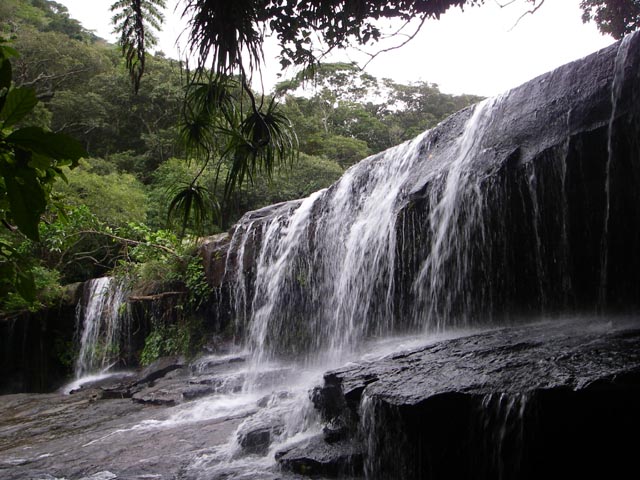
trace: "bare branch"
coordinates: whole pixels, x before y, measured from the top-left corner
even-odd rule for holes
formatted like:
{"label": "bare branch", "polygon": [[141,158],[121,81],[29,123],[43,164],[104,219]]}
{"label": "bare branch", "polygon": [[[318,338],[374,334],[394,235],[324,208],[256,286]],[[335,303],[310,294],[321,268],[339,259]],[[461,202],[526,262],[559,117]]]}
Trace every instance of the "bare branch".
{"label": "bare branch", "polygon": [[165,252],[179,259],[182,259],[182,256],[173,250],[165,246],[149,242],[143,241],[139,241],[122,237],[104,232],[88,229],[90,230],[84,230],[73,233],[72,235],[77,235],[90,234],[104,236],[118,241],[126,245],[132,245],[137,246],[142,245],[157,249]]}
{"label": "bare branch", "polygon": [[509,30],[510,31],[511,31],[516,28],[516,27],[523,18],[528,15],[532,15],[536,12],[537,12],[539,8],[543,5],[545,0],[540,0],[539,4],[535,5],[535,0],[534,1],[534,6],[535,7],[530,10],[525,12],[520,16],[516,22]]}
{"label": "bare branch", "polygon": [[[427,15],[423,15],[421,19],[420,23],[414,32],[410,35],[408,35],[405,41],[398,45],[377,51],[375,54],[367,54],[371,58],[363,65],[362,69],[366,68],[370,62],[374,60],[380,54],[389,52],[401,48],[415,38],[428,18]],[[401,28],[404,28],[404,24]]]}

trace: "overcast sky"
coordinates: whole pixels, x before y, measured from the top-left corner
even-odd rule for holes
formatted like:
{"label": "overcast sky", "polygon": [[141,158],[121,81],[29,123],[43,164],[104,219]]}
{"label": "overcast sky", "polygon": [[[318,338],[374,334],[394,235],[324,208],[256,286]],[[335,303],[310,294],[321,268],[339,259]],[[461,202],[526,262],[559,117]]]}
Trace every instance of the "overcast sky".
{"label": "overcast sky", "polygon": [[[466,8],[464,12],[453,8],[440,19],[427,22],[415,39],[401,49],[380,55],[367,66],[366,71],[379,78],[387,77],[403,83],[420,80],[438,84],[444,93],[470,93],[488,96],[498,94],[563,64],[582,57],[612,43],[612,39],[599,34],[594,24],[583,25],[578,0],[547,0],[535,14],[525,16],[515,25],[518,20],[530,5],[523,0],[518,0],[503,8],[498,5],[509,0],[487,0],[483,7]],[[109,7],[113,0],[57,0],[68,7],[71,16],[79,20],[86,28],[111,41],[116,41],[111,31]],[[158,47],[169,56],[178,58],[176,40],[183,29],[178,13],[174,13],[175,0],[169,0],[166,25]],[[272,87],[279,73],[277,60],[268,60],[264,80],[267,90]],[[341,54],[331,60],[354,60],[363,63],[368,58],[355,51]],[[285,78],[294,72],[284,72]]]}

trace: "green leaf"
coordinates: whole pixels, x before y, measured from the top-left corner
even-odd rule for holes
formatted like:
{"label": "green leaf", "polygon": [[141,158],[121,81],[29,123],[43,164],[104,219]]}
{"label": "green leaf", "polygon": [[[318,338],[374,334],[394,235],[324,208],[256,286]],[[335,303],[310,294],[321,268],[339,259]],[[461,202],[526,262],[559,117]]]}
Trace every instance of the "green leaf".
{"label": "green leaf", "polygon": [[7,128],[15,124],[25,117],[34,108],[38,101],[34,90],[27,88],[16,88],[8,93],[3,107],[0,113],[0,120],[4,120],[3,128]]}
{"label": "green leaf", "polygon": [[[19,54],[17,50],[7,45],[1,45],[0,46],[0,58],[19,57]],[[0,41],[0,45],[3,42],[1,41]]]}
{"label": "green leaf", "polygon": [[51,158],[48,156],[35,153],[31,156],[31,159],[28,164],[30,168],[36,168],[41,170],[45,170],[51,166]]}
{"label": "green leaf", "polygon": [[77,166],[78,160],[87,154],[81,144],[74,139],[64,134],[47,132],[38,127],[25,127],[11,133],[6,139],[6,141],[13,144],[38,154],[48,156],[57,160],[72,160],[72,167]]}
{"label": "green leaf", "polygon": [[2,169],[6,190],[8,196],[11,213],[13,220],[22,233],[32,240],[39,241],[38,222],[39,224],[41,214],[45,211],[46,205],[45,193],[36,176],[35,170],[28,168],[18,168],[5,165]]}

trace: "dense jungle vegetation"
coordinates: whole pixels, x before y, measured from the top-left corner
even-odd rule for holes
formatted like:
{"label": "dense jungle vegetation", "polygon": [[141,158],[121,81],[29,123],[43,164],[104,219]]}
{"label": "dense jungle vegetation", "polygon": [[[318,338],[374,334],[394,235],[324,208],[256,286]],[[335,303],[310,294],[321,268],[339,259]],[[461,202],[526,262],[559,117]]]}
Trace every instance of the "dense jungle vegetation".
{"label": "dense jungle vegetation", "polygon": [[[37,101],[13,128],[38,126],[45,132],[67,135],[79,141],[85,151],[77,165],[60,165],[47,193],[49,201],[33,236],[18,230],[8,211],[7,184],[0,185],[0,208],[4,225],[0,232],[0,313],[36,309],[55,303],[64,285],[116,271],[133,275],[146,281],[180,279],[200,288],[200,272],[190,260],[198,238],[227,230],[244,212],[282,201],[303,197],[336,181],[346,168],[365,157],[407,140],[480,98],[470,95],[454,96],[441,93],[436,85],[424,81],[403,85],[388,79],[376,79],[350,64],[327,64],[317,67],[312,81],[303,74],[280,83],[267,97],[255,92],[255,100],[269,106],[271,114],[289,119],[297,137],[295,154],[287,164],[270,175],[247,175],[234,190],[225,192],[217,179],[229,176],[231,163],[225,160],[223,141],[211,142],[219,146],[206,154],[220,160],[203,165],[193,160],[193,153],[180,139],[188,73],[179,62],[158,51],[148,56],[138,92],[134,92],[120,48],[95,36],[70,17],[65,6],[49,0],[3,0],[0,4],[0,35],[19,56],[10,59],[12,67],[11,89],[33,89]],[[175,196],[184,186],[195,189],[207,215],[185,218],[179,212],[191,198]],[[239,104],[245,88],[239,88],[227,101]],[[2,139],[11,131],[3,130]]]}

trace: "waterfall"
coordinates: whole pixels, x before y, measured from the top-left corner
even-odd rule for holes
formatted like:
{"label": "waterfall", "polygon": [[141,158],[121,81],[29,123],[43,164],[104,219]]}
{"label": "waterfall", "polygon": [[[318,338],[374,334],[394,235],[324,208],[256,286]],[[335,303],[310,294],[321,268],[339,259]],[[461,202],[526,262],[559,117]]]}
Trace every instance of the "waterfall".
{"label": "waterfall", "polygon": [[[298,356],[307,352],[311,354],[323,351],[333,358],[357,344],[366,333],[383,334],[393,329],[394,277],[397,245],[396,220],[398,210],[407,197],[405,186],[411,173],[411,167],[418,159],[424,135],[376,157],[372,157],[351,168],[332,189],[315,193],[300,203],[284,205],[266,221],[257,222],[252,218],[242,221],[234,233],[228,258],[235,257],[236,267],[226,269],[235,273],[232,279],[236,317],[241,319],[248,312],[248,341],[259,363],[276,350]],[[248,276],[243,267],[247,253],[246,242],[259,237],[259,249],[255,253],[255,270]]]}
{"label": "waterfall", "polygon": [[[632,102],[621,102],[631,79],[625,67],[632,38],[630,34],[609,58],[611,77],[586,80],[563,67],[536,83],[533,90],[524,86],[465,109],[411,141],[365,159],[348,169],[336,184],[307,198],[248,213],[235,228],[227,258],[225,280],[233,296],[231,303],[237,332],[242,332],[257,364],[277,357],[291,357],[312,362],[340,361],[356,350],[365,338],[408,332],[429,332],[513,322],[543,314],[611,308],[615,301],[624,305],[637,304],[636,281],[608,278],[607,271],[623,271],[630,277],[637,268],[619,253],[632,248],[635,229],[616,220],[623,208],[626,219],[640,216],[632,187],[620,190],[610,186],[636,173],[632,129],[618,128],[616,118],[631,115]],[[599,98],[611,99],[613,109],[602,117],[602,104],[592,111],[580,106],[598,91]],[[597,143],[589,137],[590,145],[584,145],[586,132],[597,132]],[[605,292],[615,288],[619,298],[607,300]]]}
{"label": "waterfall", "polygon": [[122,324],[127,316],[125,311],[127,291],[123,282],[110,277],[103,277],[87,281],[84,287],[83,296],[76,308],[76,333],[78,337],[79,351],[75,364],[74,372],[77,379],[86,375],[108,369],[118,361],[122,339],[126,325]]}
{"label": "waterfall", "polygon": [[[624,202],[631,196],[612,187],[637,164],[637,144],[626,140],[622,120],[632,119],[630,131],[637,131],[633,101],[625,102],[631,81],[627,69],[630,39],[604,57],[589,60],[606,64],[610,75],[584,75],[588,69],[563,68],[522,87],[463,110],[413,140],[367,158],[348,169],[335,184],[304,199],[279,204],[246,214],[236,226],[229,242],[222,283],[231,295],[229,302],[237,338],[243,339],[250,354],[242,395],[281,389],[315,372],[380,352],[379,339],[404,333],[423,340],[436,333],[556,318],[571,311],[592,314],[603,301],[602,291],[616,291],[607,281],[631,285],[620,295],[627,305],[637,306],[638,269],[611,248],[614,243],[623,252],[635,251],[640,229],[620,229],[621,218],[640,218],[640,203]],[[445,399],[468,412],[473,423],[458,417],[452,425],[438,424],[439,432],[454,430],[453,437],[466,438],[470,462],[497,478],[511,478],[528,456],[520,447],[529,435],[524,426],[535,413],[526,390],[519,392],[481,393],[468,402],[462,393]],[[358,414],[359,426],[352,439],[364,446],[364,471],[366,478],[420,477],[422,453],[410,438],[422,438],[424,428],[434,428],[434,423],[422,424],[419,408],[406,416],[389,401],[378,398],[366,379]],[[272,440],[271,453],[301,435],[318,435],[318,427],[305,424],[311,417],[290,418],[278,409],[285,404],[289,412],[304,412],[309,403],[305,394],[274,400],[278,415],[291,421],[287,429],[261,427],[255,418],[238,428],[236,444],[226,462],[233,462],[252,429]],[[607,272],[619,271],[623,265],[627,280],[607,278]],[[407,436],[402,427],[419,429]],[[471,444],[482,455],[473,456]],[[269,376],[280,380],[268,385]]]}
{"label": "waterfall", "polygon": [[609,272],[609,237],[611,206],[611,191],[612,173],[614,154],[614,125],[618,110],[618,103],[620,99],[625,76],[623,76],[629,48],[636,33],[625,36],[619,45],[615,59],[612,84],[611,85],[611,113],[608,124],[607,137],[607,152],[605,188],[605,210],[604,223],[601,244],[600,286],[599,293],[599,306],[601,310],[606,305],[607,299],[608,278]]}
{"label": "waterfall", "polygon": [[[233,301],[237,322],[248,325],[248,343],[258,364],[278,353],[317,360],[336,360],[354,350],[366,336],[383,336],[395,331],[410,328],[444,327],[454,323],[454,302],[466,287],[471,253],[466,246],[482,221],[484,199],[479,188],[483,177],[475,162],[482,149],[483,136],[501,102],[498,96],[462,113],[467,119],[458,126],[460,136],[453,142],[441,143],[437,132],[428,131],[413,140],[356,164],[330,189],[318,192],[301,202],[283,205],[263,216],[253,213],[239,223],[231,241],[226,270],[234,296]],[[407,216],[407,220],[398,220],[404,212],[409,211],[416,196],[416,173],[426,166],[432,170],[420,179],[430,186],[428,200],[430,213],[426,223]],[[432,238],[430,251],[419,251],[411,265],[400,265],[407,240],[404,234],[408,222],[413,222],[409,236]],[[403,311],[403,285],[399,285],[398,272],[401,267],[423,309],[415,307],[410,315]],[[250,249],[253,253],[254,270],[247,272],[245,268]],[[447,170],[440,167],[443,158],[452,160]],[[260,248],[247,248],[247,242],[257,243]],[[455,278],[444,273],[454,271]]]}
{"label": "waterfall", "polygon": [[454,310],[461,310],[462,314],[460,321],[466,324],[468,320],[463,316],[472,309],[467,306],[461,308],[455,304],[470,286],[469,282],[472,262],[477,259],[472,258],[468,246],[479,228],[479,239],[483,244],[487,234],[484,230],[483,208],[484,202],[480,173],[474,165],[474,161],[482,147],[485,132],[491,120],[491,116],[501,101],[501,97],[495,97],[477,104],[458,143],[442,188],[431,188],[429,199],[429,217],[428,222],[431,240],[431,248],[421,268],[413,287],[417,292],[420,307],[426,311],[425,320],[439,330],[452,325]]}

